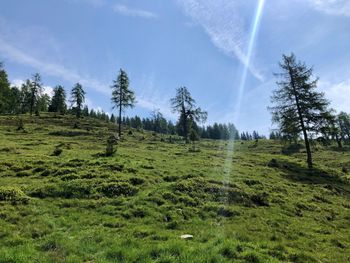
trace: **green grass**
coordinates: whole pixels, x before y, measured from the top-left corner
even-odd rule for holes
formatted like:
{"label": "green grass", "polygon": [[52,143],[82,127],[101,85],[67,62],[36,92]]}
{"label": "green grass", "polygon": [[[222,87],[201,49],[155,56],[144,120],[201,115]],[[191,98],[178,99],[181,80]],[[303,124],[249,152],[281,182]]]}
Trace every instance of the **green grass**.
{"label": "green grass", "polygon": [[[0,262],[272,262],[350,262],[350,152],[348,147],[341,151],[334,147],[314,146],[315,169],[310,173],[305,164],[305,151],[303,147],[288,148],[275,141],[235,142],[233,155],[227,141],[202,141],[198,144],[199,152],[188,151],[190,147],[178,141],[170,143],[165,136],[133,130],[131,135],[126,130],[114,157],[103,157],[108,137],[116,128],[109,124],[91,119],[81,119],[78,130],[73,128],[76,121],[73,117],[43,115],[39,118],[23,116],[25,131],[17,131],[17,117],[0,116]],[[181,234],[193,234],[193,240],[180,240]]]}

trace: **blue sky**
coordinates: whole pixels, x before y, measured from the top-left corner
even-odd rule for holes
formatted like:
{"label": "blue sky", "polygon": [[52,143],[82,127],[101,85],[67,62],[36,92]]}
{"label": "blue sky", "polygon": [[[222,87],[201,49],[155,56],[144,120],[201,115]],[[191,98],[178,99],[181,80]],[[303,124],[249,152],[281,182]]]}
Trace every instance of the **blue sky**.
{"label": "blue sky", "polygon": [[[271,118],[267,108],[270,102],[271,91],[276,87],[273,73],[279,71],[278,66],[282,54],[294,52],[299,59],[314,67],[315,75],[320,76],[319,89],[324,91],[335,109],[350,112],[350,0],[266,0],[262,6],[260,20],[255,19],[260,0],[83,0],[5,0],[1,2],[0,17],[0,61],[4,62],[12,83],[18,84],[36,72],[40,73],[47,91],[59,83],[69,91],[76,81],[82,83],[87,92],[87,103],[90,108],[99,108],[111,113],[110,86],[120,67],[127,71],[138,102],[135,108],[125,112],[129,115],[149,116],[152,110],[159,109],[167,118],[176,119],[169,106],[169,99],[174,96],[176,87],[187,86],[200,107],[208,111],[208,123],[219,122],[234,122],[240,130],[257,130],[267,135],[271,126]],[[254,20],[256,35],[252,38]],[[241,78],[246,70],[246,78]]]}

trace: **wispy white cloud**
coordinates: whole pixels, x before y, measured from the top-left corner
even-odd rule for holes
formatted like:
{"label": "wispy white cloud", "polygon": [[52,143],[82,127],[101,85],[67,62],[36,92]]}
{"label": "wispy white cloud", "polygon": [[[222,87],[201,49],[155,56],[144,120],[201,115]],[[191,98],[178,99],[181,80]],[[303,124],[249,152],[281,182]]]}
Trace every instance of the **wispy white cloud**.
{"label": "wispy white cloud", "polygon": [[334,15],[342,16],[346,16],[350,17],[350,1],[348,0],[307,0],[311,6],[315,8],[315,9],[327,14]]}
{"label": "wispy white cloud", "polygon": [[140,85],[142,89],[138,95],[137,93],[137,104],[143,108],[151,111],[155,110],[159,110],[165,117],[173,120],[176,118],[175,114],[171,111],[169,103],[170,103],[170,97],[166,94],[162,93],[159,88],[156,87],[154,74],[147,75],[143,75]]}
{"label": "wispy white cloud", "polygon": [[113,6],[113,11],[121,15],[135,17],[150,19],[153,19],[158,17],[157,14],[154,13],[149,11],[138,9],[133,9],[121,4],[117,4]]}
{"label": "wispy white cloud", "polygon": [[0,38],[0,53],[4,56],[13,61],[20,64],[29,66],[35,68],[35,69],[48,75],[58,77],[72,83],[78,82],[95,90],[101,92],[105,94],[109,94],[109,90],[107,86],[92,78],[83,76],[61,65],[45,62],[38,59],[13,46]]}
{"label": "wispy white cloud", "polygon": [[[61,65],[43,61],[32,56],[8,43],[0,38],[0,54],[10,60],[19,64],[28,66],[34,68],[42,73],[62,79],[72,84],[79,82],[84,86],[92,89],[105,95],[110,95],[110,85],[99,81],[90,77],[81,75],[66,67]],[[169,99],[160,97],[154,86],[153,77],[149,78],[145,78],[142,84],[143,88],[143,92],[137,96],[137,105],[150,111],[158,109],[168,118],[172,118],[174,117],[169,108]],[[93,103],[91,99],[87,99],[86,102],[89,108],[97,110],[102,108]],[[25,81],[19,79],[12,80],[12,85],[20,87]],[[44,92],[51,96],[53,89],[51,86],[44,86]]]}
{"label": "wispy white cloud", "polygon": [[349,101],[350,95],[350,79],[348,80],[342,81],[337,83],[333,83],[329,81],[320,82],[319,85],[320,89],[324,92],[325,92],[326,98],[328,98],[331,102],[331,106],[338,111],[341,111],[350,112],[350,105]]}
{"label": "wispy white cloud", "polygon": [[[49,95],[51,97],[52,97],[54,93],[53,91],[53,87],[51,86],[46,85],[42,87],[43,89],[43,93]],[[11,86],[12,86],[20,88],[25,82],[23,79],[15,79],[11,81]]]}
{"label": "wispy white cloud", "polygon": [[249,63],[249,60],[245,53],[247,49],[249,41],[242,16],[240,15],[239,8],[237,1],[225,0],[218,0],[214,1],[210,0],[177,0],[178,3],[187,15],[191,17],[196,23],[202,27],[209,36],[213,44],[227,55],[237,59],[246,66],[254,77],[260,80],[264,80],[262,74],[258,68],[253,63]]}
{"label": "wispy white cloud", "polygon": [[105,0],[63,0],[69,3],[74,3],[81,4],[79,3],[88,4],[94,7],[100,7],[106,4]]}

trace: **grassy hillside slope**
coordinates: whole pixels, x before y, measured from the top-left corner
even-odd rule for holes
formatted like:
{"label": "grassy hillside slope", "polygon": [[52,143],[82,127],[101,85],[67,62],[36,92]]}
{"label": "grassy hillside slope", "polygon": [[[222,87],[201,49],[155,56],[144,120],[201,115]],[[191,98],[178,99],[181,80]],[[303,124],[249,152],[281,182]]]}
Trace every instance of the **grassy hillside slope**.
{"label": "grassy hillside slope", "polygon": [[[87,119],[80,121],[80,128],[73,129],[75,118],[44,115],[39,118],[24,117],[25,132],[16,130],[18,125],[16,117],[2,116],[0,122],[0,262],[218,262],[350,262],[350,151],[317,145],[314,149],[316,168],[312,173],[307,171],[304,161],[304,149],[285,148],[282,155],[280,142],[267,141],[251,142],[235,142],[233,155],[229,150],[231,146],[222,141],[201,141],[199,145],[200,152],[193,153],[181,142],[170,143],[166,137],[134,131],[128,135],[126,130],[114,157],[103,157],[106,140],[115,127],[99,121]],[[181,240],[181,234],[190,234],[195,237],[191,240]]]}

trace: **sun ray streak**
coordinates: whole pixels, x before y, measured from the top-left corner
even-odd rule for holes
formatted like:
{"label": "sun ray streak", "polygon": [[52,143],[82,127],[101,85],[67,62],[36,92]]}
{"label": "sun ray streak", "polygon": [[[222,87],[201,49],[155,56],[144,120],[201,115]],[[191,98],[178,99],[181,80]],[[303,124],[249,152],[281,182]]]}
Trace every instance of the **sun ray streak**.
{"label": "sun ray streak", "polygon": [[234,112],[234,118],[235,124],[237,120],[238,122],[241,105],[241,104],[245,87],[249,68],[256,40],[256,38],[259,28],[265,2],[265,0],[259,0],[259,2],[256,10],[255,17],[253,22],[249,40],[248,45],[248,47],[246,57],[246,62],[242,73],[240,82],[238,90],[237,104],[236,104]]}
{"label": "sun ray streak", "polygon": [[[237,102],[234,111],[234,123],[236,124],[239,119],[239,115],[241,107],[241,104],[246,83],[248,73],[255,44],[257,34],[259,29],[260,23],[264,8],[265,0],[257,0],[259,1],[258,5],[256,9],[255,16],[252,24],[250,36],[247,51],[246,58],[246,62],[242,73],[240,82],[238,92]],[[227,152],[224,167],[224,180],[223,182],[224,186],[227,185],[228,179],[230,174],[232,170],[232,166],[234,151],[234,138],[230,138],[230,139],[227,145]],[[227,196],[223,202],[228,201]]]}

